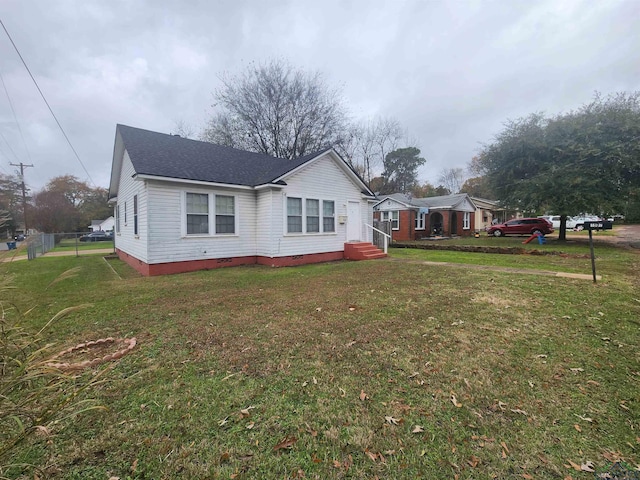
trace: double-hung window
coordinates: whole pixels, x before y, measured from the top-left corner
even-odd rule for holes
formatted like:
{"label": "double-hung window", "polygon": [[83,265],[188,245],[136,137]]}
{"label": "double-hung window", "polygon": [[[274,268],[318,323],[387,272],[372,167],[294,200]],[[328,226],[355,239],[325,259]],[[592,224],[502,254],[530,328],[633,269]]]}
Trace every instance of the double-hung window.
{"label": "double-hung window", "polygon": [[235,234],[236,230],[236,220],[235,197],[231,195],[219,195],[204,193],[196,193],[186,192],[185,197],[186,235],[224,235]]}
{"label": "double-hung window", "polygon": [[235,234],[235,211],[234,198],[233,196],[215,195],[215,209],[216,213],[215,234]]}
{"label": "double-hung window", "polygon": [[470,227],[470,212],[464,212],[463,217],[463,228],[464,230],[468,230]]}
{"label": "double-hung window", "polygon": [[424,230],[425,228],[425,217],[426,215],[423,211],[422,213],[418,212],[416,214],[415,229],[418,230]]}
{"label": "double-hung window", "polygon": [[321,233],[335,233],[335,202],[330,200],[324,200],[309,198],[287,197],[286,201],[287,217],[286,233],[304,233],[308,234]]}
{"label": "double-hung window", "polygon": [[190,193],[186,193],[186,231],[187,235],[202,234],[209,234],[209,194]]}
{"label": "double-hung window", "polygon": [[320,201],[316,199],[306,199],[306,233],[320,233],[320,206]]}
{"label": "double-hung window", "polygon": [[323,232],[327,233],[331,233],[335,232],[335,202],[324,200],[323,203]]}
{"label": "double-hung window", "polygon": [[119,203],[116,207],[116,218],[115,227],[116,233],[120,233],[120,206]]}
{"label": "double-hung window", "polygon": [[287,233],[303,233],[302,222],[302,198],[288,197],[287,200]]}
{"label": "double-hung window", "polygon": [[134,194],[133,201],[133,206],[134,212],[133,210],[134,220],[134,235],[138,235],[138,196]]}

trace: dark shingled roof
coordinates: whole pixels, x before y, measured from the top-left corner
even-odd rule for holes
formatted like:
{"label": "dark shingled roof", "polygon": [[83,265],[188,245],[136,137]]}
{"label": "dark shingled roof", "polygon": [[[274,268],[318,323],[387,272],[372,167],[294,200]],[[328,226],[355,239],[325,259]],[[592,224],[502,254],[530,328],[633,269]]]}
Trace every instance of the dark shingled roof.
{"label": "dark shingled roof", "polygon": [[173,135],[169,135],[118,124],[117,132],[121,137],[125,148],[128,153],[137,174],[235,185],[256,186],[269,183],[328,150],[319,151],[293,160],[279,159],[262,154],[249,152],[205,142],[192,140]]}

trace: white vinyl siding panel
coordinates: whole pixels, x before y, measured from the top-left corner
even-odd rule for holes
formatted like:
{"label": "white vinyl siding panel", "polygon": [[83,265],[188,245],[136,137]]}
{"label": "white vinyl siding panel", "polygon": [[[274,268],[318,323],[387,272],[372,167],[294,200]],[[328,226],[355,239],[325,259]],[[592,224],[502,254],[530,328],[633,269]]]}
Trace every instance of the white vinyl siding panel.
{"label": "white vinyl siding panel", "polygon": [[[149,264],[207,259],[239,257],[256,255],[255,226],[255,191],[203,187],[169,182],[147,181],[151,208],[149,214],[150,235],[149,242]],[[237,230],[234,234],[183,235],[186,230],[186,222],[185,199],[187,193],[229,196],[234,196],[234,214],[237,218],[235,224]],[[209,215],[216,215],[209,210]]]}
{"label": "white vinyl siding panel", "polygon": [[[372,224],[372,207],[367,200],[362,198],[362,191],[348,177],[342,168],[327,154],[312,163],[289,177],[284,178],[287,185],[279,195],[274,191],[273,198],[274,212],[279,205],[282,227],[274,236],[275,256],[299,255],[328,252],[343,251],[346,238],[346,223],[341,223],[337,220],[342,216],[346,216],[348,201],[359,201],[361,208],[362,239],[371,237],[366,231],[365,223]],[[286,213],[287,197],[302,198],[304,203],[308,199],[320,200],[320,210],[324,200],[334,202],[335,232],[305,233],[291,234],[287,233],[287,217]]]}
{"label": "white vinyl siding panel", "polygon": [[[125,209],[125,201],[128,208],[127,220],[126,224],[121,218],[121,224],[120,233],[114,236],[116,247],[126,253],[147,263],[148,263],[147,206],[147,192],[144,182],[132,178],[135,172],[127,152],[125,150],[118,192],[118,205],[121,205],[122,213]],[[133,207],[133,199],[137,194],[138,212],[138,235],[134,234]]]}

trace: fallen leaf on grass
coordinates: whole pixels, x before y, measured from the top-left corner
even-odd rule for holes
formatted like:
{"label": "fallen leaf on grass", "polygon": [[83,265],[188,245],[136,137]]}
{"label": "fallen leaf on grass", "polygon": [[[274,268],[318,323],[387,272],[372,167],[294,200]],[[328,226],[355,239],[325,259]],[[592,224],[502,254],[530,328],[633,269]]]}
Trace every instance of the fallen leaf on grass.
{"label": "fallen leaf on grass", "polygon": [[413,429],[412,428],[412,433],[423,433],[425,428],[419,425],[415,425]]}
{"label": "fallen leaf on grass", "polygon": [[225,453],[221,454],[219,461],[221,464],[229,461],[230,457],[230,456],[229,452],[223,452]]}
{"label": "fallen leaf on grass", "polygon": [[255,407],[254,406],[250,406],[246,408],[241,410],[240,411],[240,412],[243,418],[246,417],[248,417],[250,414],[250,410],[255,409]]}
{"label": "fallen leaf on grass", "polygon": [[577,417],[584,421],[591,423],[593,422],[593,419],[589,417],[583,416],[577,414],[573,414]]}
{"label": "fallen leaf on grass", "polygon": [[580,426],[581,425],[575,424],[574,423],[574,427],[578,432],[582,432],[582,430]]}
{"label": "fallen leaf on grass", "polygon": [[571,371],[575,373],[584,372],[584,370],[585,369],[577,367],[579,368],[570,368]]}
{"label": "fallen leaf on grass", "polygon": [[595,471],[594,467],[595,467],[594,463],[590,461],[587,461],[581,465],[581,470],[587,472],[593,472]]}
{"label": "fallen leaf on grass", "polygon": [[450,400],[453,404],[455,407],[460,408],[462,407],[462,404],[459,402],[458,401],[454,393],[452,392],[451,391]]}
{"label": "fallen leaf on grass", "polygon": [[526,411],[519,409],[511,409],[510,408],[511,412],[521,414],[525,416],[528,416],[528,413]]}
{"label": "fallen leaf on grass", "polygon": [[507,454],[510,453],[508,448],[505,442],[503,441],[501,441],[500,444],[504,450]]}
{"label": "fallen leaf on grass", "polygon": [[342,388],[338,387],[341,393],[341,397],[345,397],[346,395],[346,391]]}
{"label": "fallen leaf on grass", "polygon": [[538,358],[546,358],[549,356],[545,354],[539,354],[535,357]]}
{"label": "fallen leaf on grass", "polygon": [[223,426],[228,423],[228,418],[230,417],[225,417],[225,418],[217,422],[219,426]]}
{"label": "fallen leaf on grass", "polygon": [[526,479],[531,480],[534,478],[532,475],[528,474],[524,473],[526,474],[522,474],[522,477]]}
{"label": "fallen leaf on grass", "polygon": [[581,466],[575,463],[570,460],[568,460],[568,461],[570,465],[563,465],[567,468],[572,468],[577,471],[581,471]]}
{"label": "fallen leaf on grass", "polygon": [[402,423],[402,419],[397,419],[392,416],[385,416],[385,421],[390,424],[394,425],[398,425],[401,421]]}
{"label": "fallen leaf on grass", "polygon": [[361,401],[365,401],[365,400],[369,399],[369,397],[362,389],[361,391],[359,397]]}
{"label": "fallen leaf on grass", "polygon": [[481,463],[481,459],[477,457],[474,455],[472,455],[470,459],[466,462],[473,468],[477,467],[477,465]]}
{"label": "fallen leaf on grass", "polygon": [[291,449],[293,445],[298,441],[295,437],[287,437],[279,443],[275,446],[274,446],[273,450],[276,451],[283,449]]}

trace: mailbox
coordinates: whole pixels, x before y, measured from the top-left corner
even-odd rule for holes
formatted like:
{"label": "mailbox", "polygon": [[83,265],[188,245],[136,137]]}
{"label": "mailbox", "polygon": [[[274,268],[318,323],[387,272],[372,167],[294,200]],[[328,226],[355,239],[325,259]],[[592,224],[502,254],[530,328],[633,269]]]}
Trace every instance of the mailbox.
{"label": "mailbox", "polygon": [[584,229],[587,230],[611,230],[613,227],[613,222],[609,221],[585,221],[584,224]]}

